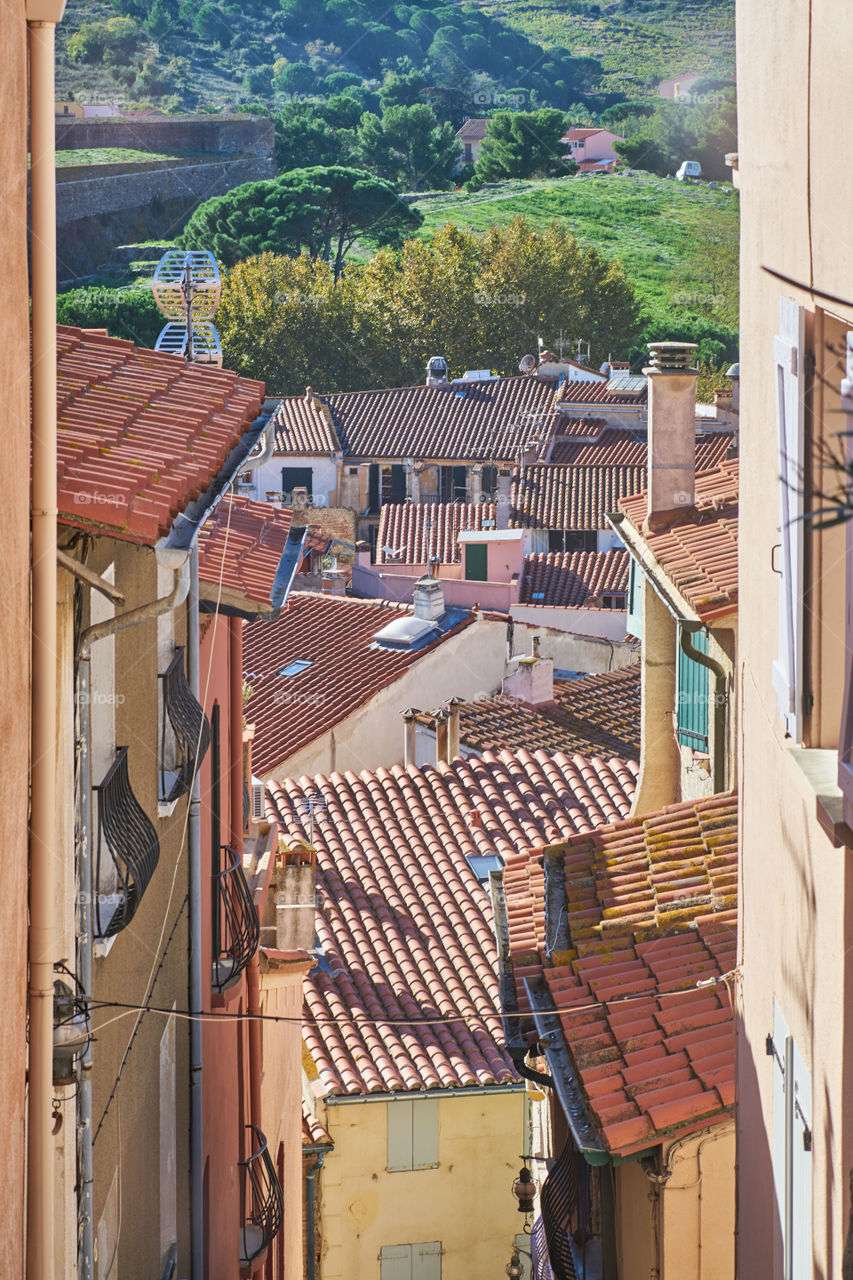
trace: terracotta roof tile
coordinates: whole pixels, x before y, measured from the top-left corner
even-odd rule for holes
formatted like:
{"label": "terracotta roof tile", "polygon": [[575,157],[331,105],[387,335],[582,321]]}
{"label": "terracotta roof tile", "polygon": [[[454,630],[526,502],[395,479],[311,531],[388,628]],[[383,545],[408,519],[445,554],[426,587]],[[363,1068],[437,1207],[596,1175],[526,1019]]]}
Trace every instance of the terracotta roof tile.
{"label": "terracotta roof tile", "polygon": [[301,456],[329,455],[340,451],[340,445],[328,407],[317,395],[288,396],[281,401],[274,415],[276,452]]}
{"label": "terracotta roof tile", "polygon": [[456,131],[456,137],[465,140],[481,140],[486,137],[489,122],[488,119],[480,118],[469,118],[463,122],[462,126]]}
{"label": "terracotta roof tile", "polygon": [[[610,824],[544,850],[544,858],[562,864],[565,877],[565,948],[571,959],[563,965],[547,959],[545,950],[544,873],[536,850],[511,860],[504,875],[511,953],[519,958],[514,980],[537,978],[531,955],[539,955],[539,973],[551,992],[592,1119],[610,1152],[628,1154],[660,1140],[661,1134],[715,1123],[729,1115],[734,1096],[734,1016],[725,983],[713,982],[735,966],[737,922],[737,800],[732,795],[721,795]],[[527,1008],[526,993],[519,991],[521,1008]]]}
{"label": "terracotta roof tile", "polygon": [[[624,428],[609,427],[592,436],[579,425],[582,420],[577,420],[569,427],[572,420],[560,420],[548,461],[554,464],[647,466],[648,453],[645,427]],[[697,471],[707,470],[723,463],[734,436],[728,429],[697,436],[695,458]]]}
{"label": "terracotta roof tile", "polygon": [[616,510],[621,497],[638,492],[646,483],[646,469],[642,466],[592,465],[588,466],[533,464],[514,473],[511,494],[511,523],[517,526],[541,529],[597,530],[610,528],[605,517]]}
{"label": "terracotta roof tile", "polygon": [[[276,621],[261,620],[249,624],[244,631],[245,680],[252,690],[246,717],[254,725],[253,766],[257,775],[265,775],[356,710],[382,689],[401,677],[411,665],[475,620],[473,614],[461,615],[455,626],[425,646],[412,650],[395,650],[372,646],[373,636],[395,617],[412,615],[411,607],[380,601],[367,601],[295,591]],[[301,671],[284,677],[277,673],[299,658],[311,664]]]}
{"label": "terracotta roof tile", "polygon": [[[314,837],[320,907],[316,921],[322,961],[306,980],[305,1039],[326,1091],[349,1094],[472,1086],[516,1081],[517,1075],[504,1049],[498,1006],[497,961],[489,897],[468,866],[468,854],[496,855],[507,860],[529,845],[590,829],[630,808],[634,776],[623,779],[611,763],[585,761],[580,757],[520,751],[416,769],[402,767],[272,783],[268,795],[269,810],[288,837],[306,837],[304,795],[321,792],[327,807],[315,813]],[[484,828],[472,826],[473,811],[489,814]]]}
{"label": "terracotta roof tile", "polygon": [[554,552],[533,554],[525,558],[519,590],[519,603],[572,608],[601,608],[603,595],[627,595],[630,560],[627,551],[611,550],[602,552]]}
{"label": "terracotta roof tile", "polygon": [[426,565],[433,559],[445,564],[461,563],[461,550],[457,540],[460,533],[469,530],[481,530],[486,522],[495,520],[495,503],[455,503],[418,503],[384,504],[381,509],[376,551],[376,564],[407,564]]}
{"label": "terracotta roof tile", "polygon": [[273,588],[287,541],[292,519],[292,511],[253,501],[241,495],[226,495],[203,527],[198,539],[200,580],[216,588],[221,586],[250,602],[271,606]]}
{"label": "terracotta roof tile", "polygon": [[175,516],[212,484],[232,450],[260,412],[264,385],[218,369],[187,364],[181,357],[135,347],[131,342],[65,326],[57,326],[58,369],[58,506],[60,523],[77,527],[109,529],[113,536],[151,545],[167,533]]}
{"label": "terracotta roof tile", "polygon": [[644,492],[623,499],[618,505],[649,548],[662,570],[704,621],[711,621],[736,610],[738,595],[738,460],[732,460],[695,478],[695,505],[661,532],[646,531],[647,497]]}
{"label": "terracotta roof tile", "polygon": [[302,1148],[314,1146],[333,1147],[333,1142],[328,1132],[314,1114],[309,1111],[303,1099],[302,1108]]}
{"label": "terracotta roof tile", "polygon": [[515,750],[533,742],[542,750],[578,753],[585,756],[616,756],[635,761],[639,759],[640,665],[633,665],[616,671],[572,680],[554,680],[555,703],[531,707],[508,695],[497,694],[460,705],[460,739],[467,747],[479,751],[504,749]]}

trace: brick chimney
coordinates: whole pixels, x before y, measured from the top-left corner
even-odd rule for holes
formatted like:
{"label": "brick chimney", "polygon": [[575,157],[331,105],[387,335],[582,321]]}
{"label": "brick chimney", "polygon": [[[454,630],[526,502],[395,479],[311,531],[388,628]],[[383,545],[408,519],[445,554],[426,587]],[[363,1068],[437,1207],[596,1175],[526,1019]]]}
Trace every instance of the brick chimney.
{"label": "brick chimney", "polygon": [[648,379],[648,493],[647,524],[650,529],[663,528],[687,508],[693,508],[695,500],[695,412],[698,372],[692,363],[697,344],[677,342],[649,343],[651,362],[643,371]]}

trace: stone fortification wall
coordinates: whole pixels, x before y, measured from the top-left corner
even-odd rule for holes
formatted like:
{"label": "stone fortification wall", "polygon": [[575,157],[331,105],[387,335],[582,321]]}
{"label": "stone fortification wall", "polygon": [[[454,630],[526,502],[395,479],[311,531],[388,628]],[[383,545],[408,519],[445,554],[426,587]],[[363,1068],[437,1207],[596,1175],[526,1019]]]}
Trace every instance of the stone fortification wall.
{"label": "stone fortification wall", "polygon": [[110,148],[130,148],[155,152],[266,157],[271,161],[274,153],[274,122],[270,119],[241,116],[231,117],[207,116],[170,117],[156,120],[137,120],[85,119],[58,117],[56,123],[56,146],[58,150]]}

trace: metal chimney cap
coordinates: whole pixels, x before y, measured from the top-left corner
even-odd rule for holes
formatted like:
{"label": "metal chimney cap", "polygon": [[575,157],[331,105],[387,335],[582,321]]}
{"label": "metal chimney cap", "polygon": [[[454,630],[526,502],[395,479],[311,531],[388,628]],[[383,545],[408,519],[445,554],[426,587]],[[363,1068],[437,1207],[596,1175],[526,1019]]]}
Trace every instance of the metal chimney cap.
{"label": "metal chimney cap", "polygon": [[698,344],[685,342],[671,341],[664,341],[648,344],[651,362],[649,371],[656,372],[695,372],[692,363],[693,354],[697,349]]}

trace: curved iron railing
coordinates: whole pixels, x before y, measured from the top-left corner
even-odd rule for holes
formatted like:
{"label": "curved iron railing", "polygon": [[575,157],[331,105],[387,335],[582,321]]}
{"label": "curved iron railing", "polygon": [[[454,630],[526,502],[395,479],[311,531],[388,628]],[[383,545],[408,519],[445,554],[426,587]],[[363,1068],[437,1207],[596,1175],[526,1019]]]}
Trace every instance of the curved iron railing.
{"label": "curved iron railing", "polygon": [[[208,749],[210,741],[210,727],[203,710],[193,694],[184,672],[183,647],[177,647],[173,658],[165,672],[160,675],[163,685],[164,713],[162,720],[160,760],[160,800],[171,803],[190,790],[196,765],[201,763]],[[165,767],[167,717],[174,733],[176,744],[176,771],[167,771]]]}
{"label": "curved iron railing", "polygon": [[549,1261],[554,1280],[578,1280],[571,1243],[571,1237],[583,1214],[582,1196],[578,1181],[578,1157],[570,1138],[550,1170],[542,1186],[540,1201]]}
{"label": "curved iron railing", "polygon": [[[97,848],[96,858],[95,927],[97,937],[104,938],[114,936],[129,924],[154,873],[159,859],[159,842],[155,827],[140,805],[130,786],[127,747],[120,747],[117,752],[116,759],[100,784],[94,788],[98,795]],[[109,891],[102,875],[102,856],[105,842],[117,877],[114,892]]]}
{"label": "curved iron railing", "polygon": [[267,1145],[267,1138],[257,1125],[247,1125],[246,1129],[252,1134],[252,1151],[245,1161],[240,1161],[242,1201],[246,1215],[240,1234],[240,1267],[247,1267],[268,1247],[283,1224],[283,1195]]}
{"label": "curved iron railing", "polygon": [[215,990],[221,992],[233,984],[248,965],[257,950],[260,934],[259,918],[244,873],[240,856],[228,846],[221,846],[220,851],[220,866],[213,874],[212,896],[213,930],[212,964],[213,970],[212,984]]}

